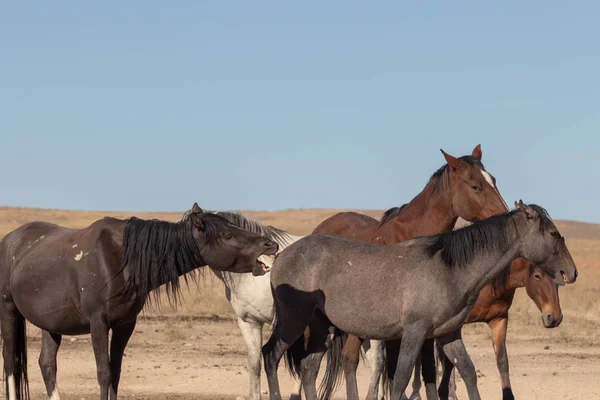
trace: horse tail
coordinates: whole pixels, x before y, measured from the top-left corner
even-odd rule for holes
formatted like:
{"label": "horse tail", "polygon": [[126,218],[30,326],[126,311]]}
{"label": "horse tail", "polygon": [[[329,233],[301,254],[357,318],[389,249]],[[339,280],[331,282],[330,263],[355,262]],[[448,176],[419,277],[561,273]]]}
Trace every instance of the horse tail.
{"label": "horse tail", "polygon": [[335,329],[334,335],[329,344],[329,349],[328,347],[326,368],[323,380],[319,388],[319,400],[330,400],[341,383],[341,381],[343,366],[342,353],[343,347],[347,340],[349,334],[336,328]]}
{"label": "horse tail", "polygon": [[289,372],[295,379],[301,380],[301,362],[305,355],[305,338],[306,337],[302,336],[295,341],[288,349],[285,354],[286,363]]}
{"label": "horse tail", "polygon": [[27,400],[30,398],[29,393],[29,388],[27,368],[27,348],[26,325],[26,320],[22,315],[18,314],[13,321],[15,322],[14,328],[16,333],[13,336],[15,340],[14,346],[13,359],[14,364],[12,376],[8,376],[4,368],[4,373],[5,387],[7,399],[14,384],[15,395],[17,400]]}

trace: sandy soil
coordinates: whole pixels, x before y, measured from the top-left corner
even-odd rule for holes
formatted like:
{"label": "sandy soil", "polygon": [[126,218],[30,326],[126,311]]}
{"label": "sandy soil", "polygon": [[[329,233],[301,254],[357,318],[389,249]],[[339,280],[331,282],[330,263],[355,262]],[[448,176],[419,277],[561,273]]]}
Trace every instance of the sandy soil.
{"label": "sandy soil", "polygon": [[[247,393],[247,374],[245,368],[245,346],[235,323],[228,318],[215,318],[148,318],[140,321],[126,351],[120,391],[121,398],[149,399],[232,399]],[[554,343],[523,334],[510,336],[508,344],[513,386],[517,399],[581,399],[600,398],[600,350],[597,346],[579,345],[575,343]],[[94,358],[89,335],[74,337],[65,337],[59,353],[58,366],[58,379],[63,399],[92,399],[98,396]],[[470,353],[479,372],[480,393],[484,399],[500,399],[501,395],[498,377],[490,341],[484,329],[468,329],[464,336]],[[45,391],[37,363],[40,346],[39,329],[29,326],[29,361],[31,394],[34,399],[45,399]],[[363,396],[368,384],[369,369],[362,364],[359,373],[359,385]],[[293,383],[281,365],[280,378],[284,396],[288,395]],[[459,379],[457,383],[460,399],[467,399],[463,383]],[[263,373],[263,398],[267,399],[265,378]],[[345,393],[343,388],[337,392],[337,398],[342,399]]]}

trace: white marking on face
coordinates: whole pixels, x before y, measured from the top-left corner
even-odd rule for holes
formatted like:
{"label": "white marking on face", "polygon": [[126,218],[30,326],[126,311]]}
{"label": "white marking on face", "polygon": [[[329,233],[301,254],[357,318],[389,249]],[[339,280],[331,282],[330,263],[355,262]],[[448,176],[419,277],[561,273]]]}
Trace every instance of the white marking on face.
{"label": "white marking on face", "polygon": [[83,251],[82,250],[73,258],[77,261],[80,261],[82,259],[83,255]]}
{"label": "white marking on face", "polygon": [[55,383],[55,387],[51,395],[50,400],[60,400],[60,396],[57,385]]}
{"label": "white marking on face", "polygon": [[16,400],[16,385],[15,380],[13,374],[9,375],[7,379],[9,395],[9,400]]}
{"label": "white marking on face", "polygon": [[490,174],[483,170],[481,170],[481,172],[486,181],[494,188],[495,188],[495,186],[492,178]]}
{"label": "white marking on face", "polygon": [[75,248],[79,245],[75,244],[71,247],[74,248]]}

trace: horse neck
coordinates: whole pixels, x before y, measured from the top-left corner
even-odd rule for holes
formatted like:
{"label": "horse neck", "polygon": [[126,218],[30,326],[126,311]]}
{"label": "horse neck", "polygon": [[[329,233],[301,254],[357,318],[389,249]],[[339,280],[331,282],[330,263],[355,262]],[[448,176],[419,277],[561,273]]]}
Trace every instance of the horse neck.
{"label": "horse neck", "polygon": [[455,286],[464,298],[471,298],[475,301],[484,287],[491,282],[493,278],[499,274],[515,260],[521,256],[521,245],[518,231],[510,228],[507,242],[509,245],[508,250],[504,251],[497,248],[480,250],[467,265],[460,267],[456,267],[455,278],[457,281]]}
{"label": "horse neck", "polygon": [[525,287],[529,278],[529,263],[524,258],[520,258],[513,261],[510,267],[510,271],[508,281],[506,285],[506,291],[513,290],[519,288]]}
{"label": "horse neck", "polygon": [[451,190],[448,185],[442,184],[436,189],[436,180],[433,180],[414,198],[405,207],[396,218],[382,226],[376,236],[384,236],[390,239],[387,243],[393,243],[419,236],[430,236],[445,232],[451,232],[457,221],[458,217],[453,210],[451,198]]}

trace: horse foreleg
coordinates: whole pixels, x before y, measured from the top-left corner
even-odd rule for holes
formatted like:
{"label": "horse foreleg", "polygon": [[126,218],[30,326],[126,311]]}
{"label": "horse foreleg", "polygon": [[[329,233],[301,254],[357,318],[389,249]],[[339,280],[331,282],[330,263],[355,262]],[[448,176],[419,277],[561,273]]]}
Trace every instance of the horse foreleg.
{"label": "horse foreleg", "polygon": [[39,360],[39,364],[48,395],[51,400],[60,400],[60,393],[58,389],[56,378],[57,374],[57,353],[61,343],[62,336],[57,334],[53,334],[46,331],[42,331],[42,342]]}
{"label": "horse foreleg", "polygon": [[[426,395],[428,400],[438,400],[437,387],[437,367],[435,357],[435,339],[426,339],[421,350],[421,366],[423,382],[424,382],[426,390]],[[416,381],[418,378],[418,372],[415,376]],[[415,398],[420,400],[420,395]],[[410,399],[413,399],[412,395]],[[413,387],[414,389],[414,382]],[[420,384],[419,389],[420,391]]]}
{"label": "horse foreleg", "polygon": [[254,321],[248,322],[238,317],[238,325],[244,339],[248,351],[247,368],[249,376],[249,399],[254,400],[260,400],[261,396],[260,390],[261,390],[260,376],[261,370],[261,358],[262,332],[263,324]]}
{"label": "horse foreleg", "polygon": [[442,365],[442,378],[440,383],[438,392],[440,400],[457,399],[456,394],[456,389],[454,371],[454,366],[450,360],[446,356],[443,351],[440,344],[438,342],[436,345],[438,349],[437,353],[439,361]]}
{"label": "horse foreleg", "polygon": [[421,386],[421,371],[422,367],[421,356],[418,356],[415,362],[413,377],[412,388],[412,392],[409,398],[411,400],[421,400],[420,392]]}
{"label": "horse foreleg", "polygon": [[112,329],[112,334],[110,346],[110,367],[112,380],[111,381],[112,387],[111,396],[111,400],[116,400],[118,389],[118,385],[120,380],[122,361],[126,346],[135,328],[136,320],[132,322],[121,325]]}
{"label": "horse foreleg", "polygon": [[100,388],[100,400],[108,400],[109,392],[112,399],[117,396],[111,384],[112,378],[109,359],[108,342],[108,334],[109,328],[104,315],[95,315],[90,321],[91,336],[96,363],[97,371],[97,377]]}
{"label": "horse foreleg", "polygon": [[410,380],[411,375],[413,371],[415,363],[423,345],[427,331],[427,327],[420,323],[405,326],[399,351],[399,354],[395,371],[392,393],[391,399],[400,399],[404,392]]}
{"label": "horse foreleg", "polygon": [[438,339],[443,348],[445,354],[459,371],[466,385],[468,396],[470,400],[480,400],[480,395],[477,386],[477,377],[475,368],[467,352],[461,337],[461,331],[460,327],[457,331],[439,338]]}
{"label": "horse foreleg", "polygon": [[[371,371],[371,377],[368,391],[366,399],[369,400],[378,400],[380,382],[384,382],[382,378],[384,357],[383,351],[384,341],[370,340],[363,343],[363,349],[365,349],[365,355],[368,361]],[[385,396],[382,386],[382,396]]]}
{"label": "horse foreleg", "polygon": [[514,396],[512,392],[509,375],[509,368],[508,357],[506,347],[506,339],[508,318],[500,318],[490,321],[488,324],[492,332],[492,341],[495,353],[502,386],[503,400],[514,400]]}

